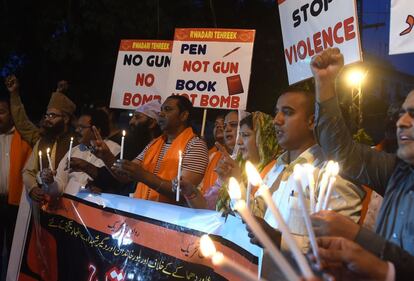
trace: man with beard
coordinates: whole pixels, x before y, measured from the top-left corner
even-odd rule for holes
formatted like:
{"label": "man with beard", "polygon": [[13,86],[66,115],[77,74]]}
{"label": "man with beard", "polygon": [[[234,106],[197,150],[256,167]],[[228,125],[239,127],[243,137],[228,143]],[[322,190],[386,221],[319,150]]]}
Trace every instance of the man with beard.
{"label": "man with beard", "polygon": [[33,148],[32,154],[25,167],[23,174],[23,181],[28,190],[29,196],[34,200],[40,202],[44,200],[44,194],[37,179],[37,175],[39,171],[39,152],[41,151],[43,155],[42,160],[42,166],[47,168],[49,164],[46,155],[47,148],[50,148],[50,152],[52,169],[56,167],[68,150],[71,136],[70,127],[72,117],[77,107],[69,98],[59,91],[65,91],[67,88],[67,82],[59,81],[57,92],[52,93],[46,113],[41,124],[41,128],[39,128],[32,123],[27,116],[19,94],[19,84],[16,76],[9,76],[6,80],[6,85],[10,93],[10,106],[16,130],[21,134],[22,138],[28,142]]}
{"label": "man with beard", "polygon": [[137,108],[129,122],[130,133],[126,139],[125,137],[125,145],[124,158],[130,160],[134,159],[145,147],[149,143],[154,139],[161,135],[161,131],[159,127],[157,122],[159,113],[161,109],[161,103],[157,100],[153,100]]}
{"label": "man with beard", "polygon": [[[98,110],[90,110],[85,112],[80,116],[76,130],[76,137],[80,144],[73,147],[70,160],[70,169],[68,169],[68,157],[67,153],[58,165],[55,178],[51,168],[43,169],[41,176],[42,182],[55,190],[57,189],[61,193],[67,193],[73,195],[77,194],[82,186],[86,187],[90,182],[95,181],[91,184],[98,187],[104,187],[108,184],[105,180],[99,179],[99,168],[104,168],[104,162],[93,154],[93,144],[96,140],[96,134],[106,139],[110,132],[109,127],[108,116],[104,111]],[[108,139],[104,140],[104,142],[114,156],[118,155],[120,151],[120,146],[116,143]]]}
{"label": "man with beard", "polygon": [[197,136],[195,134],[189,124],[191,119],[190,115],[193,108],[192,103],[186,98],[182,96],[171,96],[163,103],[159,116],[158,123],[164,134],[152,141],[138,156],[135,160],[131,161],[124,160],[116,163],[112,169],[122,182],[139,181],[134,196],[141,199],[171,203],[175,204],[175,194],[172,190],[173,185],[177,177],[179,151],[182,151],[182,178],[196,186],[201,182],[208,163],[208,151],[205,142]]}
{"label": "man with beard", "polygon": [[[31,147],[23,140],[18,132],[14,127],[13,120],[10,111],[10,106],[8,97],[0,96],[0,186],[0,257],[0,280],[5,280],[5,274],[7,270],[8,258],[10,252],[20,199],[22,191],[23,182],[21,173],[25,164],[31,153]],[[6,268],[2,268],[4,264]]]}

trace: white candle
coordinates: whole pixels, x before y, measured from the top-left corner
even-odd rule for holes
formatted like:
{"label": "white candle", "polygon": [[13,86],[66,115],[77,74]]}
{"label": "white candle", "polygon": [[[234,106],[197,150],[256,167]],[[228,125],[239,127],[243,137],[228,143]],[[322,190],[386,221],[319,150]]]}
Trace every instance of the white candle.
{"label": "white candle", "polygon": [[176,198],[176,202],[179,202],[180,198],[180,187],[181,175],[182,157],[182,152],[183,151],[179,150],[179,159],[178,163],[177,180]]}
{"label": "white candle", "polygon": [[203,235],[200,239],[200,248],[202,255],[208,258],[211,258],[213,265],[220,267],[227,271],[232,273],[238,276],[244,280],[248,280],[257,281],[258,279],[256,275],[242,266],[224,256],[222,253],[217,251],[213,242],[208,235]]}
{"label": "white candle", "polygon": [[308,181],[309,188],[310,206],[311,213],[313,213],[315,210],[315,183],[314,174],[313,174],[315,169],[313,165],[309,164],[304,164],[303,166],[305,169]]}
{"label": "white candle", "polygon": [[50,152],[50,148],[47,148],[46,153],[47,153],[47,157],[50,170],[53,171],[52,161],[51,159]]}
{"label": "white candle", "polygon": [[121,144],[120,159],[121,160],[123,159],[124,151],[124,144],[126,132],[124,129],[122,132]]}
{"label": "white candle", "polygon": [[75,138],[71,137],[70,139],[70,143],[68,153],[67,160],[68,158],[68,169],[70,169],[71,152],[72,151],[73,143],[73,139]]}
{"label": "white candle", "polygon": [[336,176],[338,175],[339,171],[339,164],[336,162],[335,162],[332,167],[331,172],[331,176],[329,180],[329,183],[327,188],[326,195],[325,195],[322,207],[322,210],[326,210],[328,206],[331,195],[332,194],[333,186],[336,180]]}
{"label": "white candle", "polygon": [[319,263],[320,259],[319,258],[318,247],[315,236],[307,209],[303,192],[303,188],[301,182],[302,171],[303,167],[298,164],[294,166],[294,177],[296,184],[296,190],[298,194],[298,198],[300,206],[302,210],[302,213],[307,230],[309,239],[312,247],[313,254]]}
{"label": "white candle", "polygon": [[250,210],[250,197],[252,188],[252,184],[249,182],[248,182],[246,194],[246,205],[249,210]]}
{"label": "white candle", "polygon": [[244,200],[240,200],[241,194],[240,187],[238,183],[234,178],[230,178],[229,185],[229,194],[232,199],[237,201],[235,208],[240,215],[255,235],[255,236],[268,251],[272,259],[284,273],[288,280],[300,280],[299,276],[296,273],[277,248],[271,240],[257,222],[251,214]]}
{"label": "white candle", "polygon": [[334,182],[335,184],[336,178],[337,177],[330,177],[330,178],[326,194],[325,198],[323,203],[322,210],[326,210],[329,204],[329,201],[332,193]]}
{"label": "white candle", "polygon": [[331,173],[332,167],[334,164],[334,162],[332,161],[328,161],[325,171],[322,176],[322,178],[319,184],[319,188],[318,201],[316,207],[315,212],[319,212],[321,210],[328,183],[329,178]]}
{"label": "white candle", "polygon": [[304,277],[309,278],[314,277],[313,273],[306,259],[296,243],[278,208],[277,208],[272,199],[269,189],[263,182],[258,172],[255,167],[251,164],[246,163],[246,169],[249,180],[252,184],[256,186],[260,186],[258,191],[260,195],[264,200],[267,206],[273,215],[278,225],[278,229],[282,232],[282,236],[285,240],[295,258],[302,273]]}
{"label": "white candle", "polygon": [[43,170],[42,157],[42,151],[39,150],[38,154],[39,156],[39,166],[41,172]]}

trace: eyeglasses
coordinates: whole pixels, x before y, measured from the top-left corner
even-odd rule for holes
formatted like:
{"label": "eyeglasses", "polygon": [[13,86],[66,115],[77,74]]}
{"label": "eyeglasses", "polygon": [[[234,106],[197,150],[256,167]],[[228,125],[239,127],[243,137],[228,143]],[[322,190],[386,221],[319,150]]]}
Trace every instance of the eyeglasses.
{"label": "eyeglasses", "polygon": [[64,116],[59,114],[53,113],[45,113],[44,116],[45,119],[53,119],[57,117],[62,117]]}
{"label": "eyeglasses", "polygon": [[80,131],[84,130],[85,129],[92,128],[92,126],[78,125],[76,128]]}

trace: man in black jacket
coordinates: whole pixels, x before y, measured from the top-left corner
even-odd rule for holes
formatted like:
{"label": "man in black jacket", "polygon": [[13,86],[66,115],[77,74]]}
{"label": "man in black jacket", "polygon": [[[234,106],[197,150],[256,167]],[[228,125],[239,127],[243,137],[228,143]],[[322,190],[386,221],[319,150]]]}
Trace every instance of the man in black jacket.
{"label": "man in black jacket", "polygon": [[[347,129],[339,109],[339,105],[335,90],[335,80],[343,66],[343,56],[338,49],[328,49],[313,58],[311,65],[315,80],[316,92],[316,125],[315,132],[319,143],[327,157],[339,162],[341,169],[341,176],[357,183],[372,187],[378,193],[385,197],[377,220],[376,231],[372,232],[335,213],[327,211],[319,213],[313,216],[313,225],[318,236],[341,236],[354,241],[367,250],[383,260],[389,262],[388,273],[395,269],[395,280],[412,280],[414,272],[414,172],[414,90],[409,93],[402,107],[397,125],[398,150],[396,155],[376,151],[366,146],[355,143]],[[372,272],[379,270],[372,263]]]}

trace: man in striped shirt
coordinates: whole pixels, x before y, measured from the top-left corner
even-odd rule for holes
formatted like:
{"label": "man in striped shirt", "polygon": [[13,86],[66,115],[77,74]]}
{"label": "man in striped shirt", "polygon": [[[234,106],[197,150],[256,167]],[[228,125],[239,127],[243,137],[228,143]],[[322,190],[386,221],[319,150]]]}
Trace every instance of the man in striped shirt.
{"label": "man in striped shirt", "polygon": [[208,150],[204,141],[195,135],[189,124],[193,106],[189,100],[182,96],[171,96],[165,100],[161,108],[158,123],[164,134],[153,141],[132,161],[123,160],[116,162],[112,169],[121,181],[138,181],[134,197],[142,199],[171,203],[175,203],[175,192],[172,191],[173,181],[177,178],[179,151],[182,151],[182,170],[181,177],[196,186],[201,182],[208,164]]}

